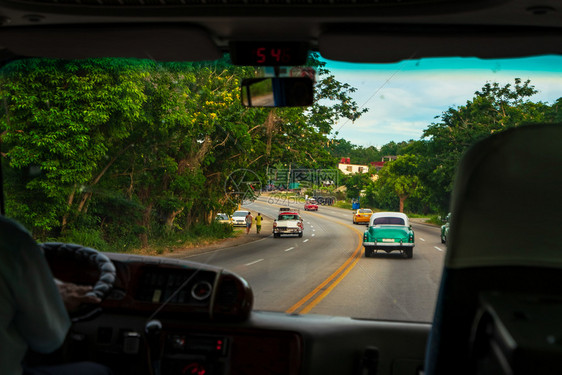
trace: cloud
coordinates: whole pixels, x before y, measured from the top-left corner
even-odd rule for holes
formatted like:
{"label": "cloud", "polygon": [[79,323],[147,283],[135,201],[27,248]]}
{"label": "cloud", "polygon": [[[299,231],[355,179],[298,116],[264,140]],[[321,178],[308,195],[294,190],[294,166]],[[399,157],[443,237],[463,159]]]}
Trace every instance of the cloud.
{"label": "cloud", "polygon": [[[475,69],[465,60],[460,61],[453,59],[456,69],[448,69],[444,59],[421,63],[417,65],[413,62],[386,65],[364,64],[337,64],[332,72],[338,80],[348,83],[358,89],[352,96],[359,106],[370,109],[355,124],[344,120],[335,126],[334,130],[339,132],[338,137],[342,137],[357,145],[370,146],[381,146],[391,141],[398,142],[413,139],[419,139],[427,126],[440,120],[435,118],[451,107],[457,107],[463,105],[474,97],[474,93],[479,90],[488,82],[497,82],[502,85],[514,83],[514,78],[529,79],[540,92],[530,100],[552,103],[562,95],[562,57],[549,57],[530,60],[517,60],[518,65],[510,60],[495,60],[485,61],[473,59],[477,64],[485,64],[486,68]],[[341,70],[342,65],[347,68]]]}

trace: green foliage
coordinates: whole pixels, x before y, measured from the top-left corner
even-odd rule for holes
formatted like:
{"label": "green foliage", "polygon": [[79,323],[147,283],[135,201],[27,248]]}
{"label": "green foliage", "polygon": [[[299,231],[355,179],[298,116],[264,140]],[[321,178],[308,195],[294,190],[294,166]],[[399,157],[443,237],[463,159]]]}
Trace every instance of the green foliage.
{"label": "green foliage", "polygon": [[369,173],[355,173],[348,176],[346,176],[343,183],[346,188],[346,196],[351,199],[360,197],[360,192],[365,189],[365,188],[371,181]]}
{"label": "green foliage", "polygon": [[[104,249],[110,243],[115,252],[146,245],[157,239],[206,234],[202,232],[217,212],[232,212],[237,204],[226,195],[225,184],[230,174],[239,169],[252,169],[264,182],[267,166],[281,160],[290,160],[296,165],[314,168],[332,167],[333,160],[324,146],[334,123],[340,118],[357,119],[363,112],[348,96],[354,89],[337,81],[316,57],[312,56],[309,64],[319,67],[317,98],[329,100],[310,108],[248,109],[241,106],[239,96],[240,77],[253,77],[253,68],[229,66],[226,58],[215,62],[193,63],[160,63],[148,60],[118,59],[96,59],[77,61],[30,59],[14,62],[3,69],[0,88],[5,110],[0,117],[0,131],[6,159],[7,208],[11,215],[26,225],[38,239],[58,238],[86,243]],[[231,235],[231,231],[218,228],[220,234]],[[210,227],[216,237],[217,228]]]}
{"label": "green foliage", "polygon": [[536,88],[526,81],[516,78],[513,85],[509,84],[501,86],[497,83],[486,83],[481,90],[476,92],[474,98],[462,106],[455,108],[450,108],[441,115],[441,122],[431,124],[423,133],[423,139],[420,144],[416,145],[420,154],[424,159],[424,167],[420,177],[432,197],[432,203],[436,205],[441,213],[447,212],[456,168],[464,152],[477,141],[494,133],[500,132],[516,126],[551,121],[553,117],[553,109],[543,102],[534,103],[527,99],[537,93]]}
{"label": "green foliage", "polygon": [[413,170],[405,175],[403,170],[393,172],[385,167],[379,173],[379,181],[366,187],[367,199],[376,206],[391,209],[400,209],[398,197],[402,196],[404,208],[408,211],[428,213],[437,211],[444,215],[449,209],[449,202],[457,166],[464,152],[477,141],[492,134],[517,126],[548,122],[561,122],[562,97],[552,105],[528,100],[538,91],[529,82],[516,78],[513,83],[502,86],[497,83],[486,83],[481,90],[476,92],[474,97],[462,106],[450,108],[439,116],[440,121],[429,125],[425,130],[421,140],[397,143],[391,142],[381,148],[381,153],[385,155],[389,154],[415,157],[416,161],[407,168]]}
{"label": "green foliage", "polygon": [[63,242],[79,244],[83,246],[90,247],[96,249],[100,251],[108,251],[110,252],[122,250],[124,249],[116,249],[115,245],[110,245],[104,240],[102,231],[100,229],[82,228],[80,230],[76,229],[72,229],[66,232],[64,236],[56,239]]}
{"label": "green foliage", "polygon": [[444,224],[444,222],[441,218],[441,216],[437,215],[431,215],[427,221],[427,223],[428,223],[440,226]]}
{"label": "green foliage", "polygon": [[339,200],[335,202],[334,207],[346,209],[352,209],[352,203],[344,200]]}
{"label": "green foliage", "polygon": [[[399,211],[404,213],[404,204],[407,199],[421,189],[421,183],[418,175],[420,164],[420,160],[418,156],[414,155],[401,155],[394,161],[386,163],[384,167],[379,171],[377,180],[373,183],[374,187],[365,194],[373,194],[376,190],[380,191],[382,195],[393,193],[399,198]],[[374,196],[368,199],[376,199]]]}
{"label": "green foliage", "polygon": [[[148,60],[118,59],[96,59],[77,61],[30,59],[15,62],[4,67],[0,80],[0,91],[5,109],[0,116],[2,150],[5,156],[6,206],[10,215],[28,227],[38,239],[57,238],[113,251],[122,251],[163,241],[186,241],[194,236],[229,236],[232,230],[215,227],[212,220],[217,212],[232,212],[238,204],[224,192],[228,176],[240,169],[251,169],[265,184],[267,168],[288,165],[292,168],[333,168],[341,157],[350,157],[353,163],[367,164],[388,155],[399,155],[398,159],[379,170],[377,182],[371,182],[367,173],[339,179],[347,188],[348,197],[356,198],[365,189],[362,204],[383,209],[425,213],[447,212],[454,174],[461,155],[476,141],[493,133],[524,124],[562,121],[562,97],[552,105],[528,100],[538,91],[529,82],[515,79],[514,84],[487,83],[465,105],[449,109],[425,130],[422,140],[387,144],[380,149],[356,146],[342,139],[329,139],[338,121],[355,121],[365,112],[350,98],[355,88],[336,80],[316,55],[312,55],[308,64],[317,67],[316,103],[311,108],[243,108],[240,103],[239,83],[241,78],[255,76],[253,68],[229,66],[226,59],[202,63],[159,63]],[[310,191],[335,194],[340,201],[344,197],[328,188],[309,186]]]}
{"label": "green foliage", "polygon": [[332,156],[339,162],[342,158],[349,157],[352,164],[368,165],[372,162],[376,162],[381,161],[383,155],[376,147],[372,146],[366,147],[353,145],[348,141],[344,139],[332,139],[327,144],[327,148]]}

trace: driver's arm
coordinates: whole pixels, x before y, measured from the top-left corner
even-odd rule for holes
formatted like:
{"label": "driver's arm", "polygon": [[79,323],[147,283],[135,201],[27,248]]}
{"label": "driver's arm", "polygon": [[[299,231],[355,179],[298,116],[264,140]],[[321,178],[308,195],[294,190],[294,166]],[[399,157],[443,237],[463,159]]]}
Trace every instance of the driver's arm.
{"label": "driver's arm", "polygon": [[0,314],[7,324],[0,331],[2,346],[11,344],[9,352],[17,358],[10,358],[17,361],[23,346],[27,345],[32,350],[40,352],[50,352],[56,350],[64,341],[67,332],[70,326],[70,320],[45,258],[39,247],[28,232],[20,225],[4,217],[0,217],[0,285]]}

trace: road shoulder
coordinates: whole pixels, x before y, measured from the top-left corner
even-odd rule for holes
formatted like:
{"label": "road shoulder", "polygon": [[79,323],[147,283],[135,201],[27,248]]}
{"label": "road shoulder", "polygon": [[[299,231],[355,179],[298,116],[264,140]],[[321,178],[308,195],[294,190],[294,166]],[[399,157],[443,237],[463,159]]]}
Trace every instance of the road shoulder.
{"label": "road shoulder", "polygon": [[[196,255],[220,249],[223,249],[235,247],[255,241],[264,239],[272,235],[272,229],[273,219],[263,214],[261,216],[263,217],[261,230],[259,234],[256,231],[256,227],[254,223],[249,234],[245,234],[245,227],[234,227],[235,237],[232,237],[215,241],[207,244],[190,247],[179,248],[161,255],[160,256],[175,258],[179,258],[191,255]],[[249,210],[254,218],[257,216],[257,211]]]}

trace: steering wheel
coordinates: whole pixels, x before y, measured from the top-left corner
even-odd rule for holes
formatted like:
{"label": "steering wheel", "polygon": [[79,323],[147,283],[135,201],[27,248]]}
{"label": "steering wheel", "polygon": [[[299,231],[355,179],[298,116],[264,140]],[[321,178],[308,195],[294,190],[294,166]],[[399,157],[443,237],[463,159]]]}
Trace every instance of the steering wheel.
{"label": "steering wheel", "polygon": [[[99,277],[92,290],[86,294],[94,296],[103,300],[109,293],[112,289],[116,278],[116,269],[113,263],[107,256],[92,248],[80,246],[81,245],[53,242],[38,244],[44,252],[47,258],[56,259],[66,259],[97,267],[100,273]],[[97,305],[87,305],[80,308],[71,315],[72,322],[85,321],[93,318],[101,312],[101,308]]]}

